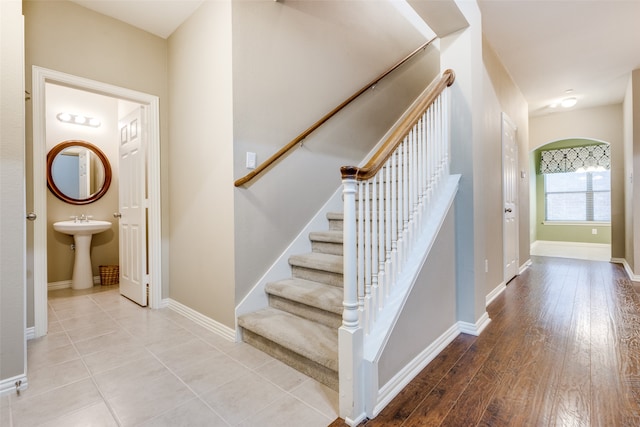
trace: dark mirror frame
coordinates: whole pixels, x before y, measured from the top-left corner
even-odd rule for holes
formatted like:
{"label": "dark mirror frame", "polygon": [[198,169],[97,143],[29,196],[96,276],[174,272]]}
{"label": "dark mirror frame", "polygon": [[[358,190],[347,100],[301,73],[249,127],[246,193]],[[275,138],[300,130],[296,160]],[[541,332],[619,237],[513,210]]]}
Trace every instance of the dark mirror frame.
{"label": "dark mirror frame", "polygon": [[[65,202],[76,205],[82,205],[94,202],[101,198],[108,190],[112,179],[112,172],[110,164],[104,153],[97,147],[89,142],[78,140],[68,140],[58,144],[50,150],[47,156],[47,185],[50,190],[56,197]],[[75,199],[64,194],[55,184],[52,174],[52,165],[57,155],[67,148],[74,146],[79,146],[89,149],[95,153],[102,163],[105,171],[105,179],[101,189],[89,197],[84,199]]]}

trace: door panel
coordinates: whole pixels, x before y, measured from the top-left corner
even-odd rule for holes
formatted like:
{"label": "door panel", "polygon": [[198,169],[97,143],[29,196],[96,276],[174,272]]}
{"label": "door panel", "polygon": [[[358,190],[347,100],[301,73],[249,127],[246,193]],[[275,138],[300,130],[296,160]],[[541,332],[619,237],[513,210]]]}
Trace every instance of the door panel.
{"label": "door panel", "polygon": [[120,293],[124,296],[143,306],[147,306],[147,288],[148,284],[146,266],[146,194],[145,151],[146,147],[144,127],[145,114],[144,107],[141,106],[119,121],[120,136],[119,165],[119,207],[120,219],[119,223],[120,249]]}
{"label": "door panel", "polygon": [[502,142],[503,164],[503,227],[504,273],[504,282],[506,283],[518,274],[519,265],[518,248],[518,176],[518,150],[516,138],[516,129],[515,124],[511,121],[507,115],[502,113]]}

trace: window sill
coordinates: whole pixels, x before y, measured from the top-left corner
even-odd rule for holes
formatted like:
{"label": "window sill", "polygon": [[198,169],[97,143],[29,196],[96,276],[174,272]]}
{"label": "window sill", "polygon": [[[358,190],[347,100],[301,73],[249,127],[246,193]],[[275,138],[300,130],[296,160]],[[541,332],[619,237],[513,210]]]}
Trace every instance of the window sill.
{"label": "window sill", "polygon": [[611,224],[610,222],[600,221],[543,221],[542,224],[552,226],[610,226]]}

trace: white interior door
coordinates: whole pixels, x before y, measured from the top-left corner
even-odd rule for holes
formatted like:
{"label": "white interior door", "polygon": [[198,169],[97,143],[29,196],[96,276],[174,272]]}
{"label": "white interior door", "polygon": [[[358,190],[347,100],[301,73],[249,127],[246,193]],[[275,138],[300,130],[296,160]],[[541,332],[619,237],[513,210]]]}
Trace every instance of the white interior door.
{"label": "white interior door", "polygon": [[518,213],[518,148],[516,138],[516,134],[517,130],[515,125],[506,114],[502,113],[502,138],[503,192],[503,209],[504,213],[503,222],[503,230],[504,270],[504,282],[507,283],[518,274],[519,265],[518,248],[518,232],[519,228]]}
{"label": "white interior door", "polygon": [[146,119],[144,107],[140,106],[119,121],[120,136],[119,155],[119,225],[120,293],[124,296],[143,306],[147,306],[147,296],[148,276],[147,272],[146,211],[147,202],[146,191],[145,155],[146,148],[144,119]]}

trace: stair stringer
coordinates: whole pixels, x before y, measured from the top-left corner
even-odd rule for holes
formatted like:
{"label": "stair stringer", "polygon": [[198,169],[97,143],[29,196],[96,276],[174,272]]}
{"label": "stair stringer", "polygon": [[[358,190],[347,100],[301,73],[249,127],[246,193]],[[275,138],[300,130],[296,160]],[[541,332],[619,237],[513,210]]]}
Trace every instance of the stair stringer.
{"label": "stair stringer", "polygon": [[343,210],[342,189],[342,184],[338,188],[316,214],[307,224],[290,244],[274,262],[248,293],[236,307],[235,312],[236,325],[235,326],[237,343],[242,341],[242,329],[238,325],[238,318],[242,315],[263,309],[269,307],[268,296],[265,287],[267,283],[276,281],[291,275],[291,267],[289,263],[289,258],[293,255],[310,252],[311,250],[311,242],[309,238],[309,234],[314,231],[325,229],[327,225],[327,212],[340,212]]}
{"label": "stair stringer", "polygon": [[[460,175],[451,175],[443,182],[437,200],[433,201],[433,208],[425,220],[426,224],[420,236],[416,238],[416,243],[412,253],[385,303],[384,309],[380,313],[369,334],[364,336],[363,365],[365,382],[364,386],[365,396],[365,411],[367,416],[371,418],[376,416],[402,388],[398,384],[406,385],[420,370],[408,369],[402,371],[392,380],[396,386],[386,384],[381,387],[378,383],[378,364],[381,356],[406,303],[421,270],[427,259],[457,194]],[[424,351],[430,354],[422,355],[422,360],[430,357],[429,361],[460,333],[460,327],[456,324]]]}

